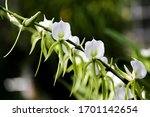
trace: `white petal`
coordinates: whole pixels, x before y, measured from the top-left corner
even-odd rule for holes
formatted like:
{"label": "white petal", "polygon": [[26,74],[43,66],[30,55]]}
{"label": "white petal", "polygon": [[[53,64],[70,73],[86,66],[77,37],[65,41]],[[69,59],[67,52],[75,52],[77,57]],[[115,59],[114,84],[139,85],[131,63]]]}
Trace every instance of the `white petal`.
{"label": "white petal", "polygon": [[[125,98],[125,90],[126,90],[124,86],[123,86],[116,88],[116,93],[114,99],[115,100],[124,100]],[[130,88],[128,92],[130,93],[128,95],[129,99],[134,97],[132,95]]]}
{"label": "white petal", "polygon": [[144,65],[141,61],[136,60],[132,60],[134,61],[131,61],[131,65],[133,69],[133,71],[135,74],[135,78],[137,78],[141,79],[145,77],[147,73],[147,71]]}
{"label": "white petal", "polygon": [[79,50],[77,50],[77,53],[83,58],[84,62],[88,62],[89,60],[83,51]]}
{"label": "white petal", "polygon": [[[80,43],[80,41],[78,37],[76,36],[72,36],[68,39],[70,40],[76,44],[79,45]],[[64,53],[68,54],[68,52],[65,46],[63,44],[63,49]],[[75,47],[75,46],[67,42],[66,42],[69,46],[71,49]]]}
{"label": "white petal", "polygon": [[108,65],[108,59],[106,57],[102,57],[101,60]]}
{"label": "white petal", "polygon": [[121,82],[123,81],[121,80],[111,72],[109,71],[108,70],[107,74],[110,78],[111,77],[114,82],[114,85],[115,87],[119,85],[123,85],[125,83]]}
{"label": "white petal", "polygon": [[[70,40],[76,44],[79,45],[80,43],[80,41],[78,37],[76,36],[70,36],[69,40]],[[69,43],[68,43],[70,47],[70,48],[74,48],[75,46]]]}
{"label": "white petal", "polygon": [[76,44],[79,45],[80,43],[79,37],[75,36],[72,36],[68,39],[70,40]]}
{"label": "white petal", "polygon": [[53,20],[47,20],[44,14],[44,19],[43,26],[45,26],[45,27],[50,29],[51,30],[52,30],[53,22]]}
{"label": "white petal", "polygon": [[[62,48],[64,53],[67,54],[68,54],[68,51],[65,45],[63,43]],[[71,44],[67,42],[66,42],[70,47],[71,49]]]}
{"label": "white petal", "polygon": [[120,87],[116,88],[116,92],[115,90],[116,93],[114,97],[114,100],[124,100],[125,98],[125,87],[121,86],[123,87]]}
{"label": "white petal", "polygon": [[64,39],[65,40],[69,39],[70,35],[71,37],[71,33],[70,24],[69,23],[63,22],[62,20],[59,22],[55,22],[52,29],[52,35],[55,40]]}
{"label": "white petal", "polygon": [[[52,20],[47,20],[45,16],[44,17],[44,21],[39,22],[39,24],[49,29],[50,30],[52,30],[53,22]],[[37,30],[40,32],[44,29],[38,26],[36,26]]]}
{"label": "white petal", "polygon": [[90,59],[94,57],[94,58],[98,58],[99,59],[103,57],[104,55],[104,43],[103,42],[99,40],[100,41],[96,41],[94,38],[92,41],[87,41],[85,44],[85,52],[86,56]]}

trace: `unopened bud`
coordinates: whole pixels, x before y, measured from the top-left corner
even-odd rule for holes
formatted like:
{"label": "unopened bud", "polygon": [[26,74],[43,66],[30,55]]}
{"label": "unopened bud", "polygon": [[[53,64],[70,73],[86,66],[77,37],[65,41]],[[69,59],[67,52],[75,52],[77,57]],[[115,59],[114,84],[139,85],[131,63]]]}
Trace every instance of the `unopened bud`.
{"label": "unopened bud", "polygon": [[37,18],[41,13],[40,11],[38,12],[34,15],[30,17],[32,18],[26,18],[28,19],[24,20],[23,24],[26,28],[27,27],[33,24]]}

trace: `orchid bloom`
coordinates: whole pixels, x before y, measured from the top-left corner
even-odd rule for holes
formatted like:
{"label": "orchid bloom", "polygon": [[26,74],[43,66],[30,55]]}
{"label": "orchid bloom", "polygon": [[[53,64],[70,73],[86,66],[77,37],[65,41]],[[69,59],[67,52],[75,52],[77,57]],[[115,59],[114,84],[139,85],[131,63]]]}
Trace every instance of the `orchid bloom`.
{"label": "orchid bloom", "polygon": [[104,43],[103,42],[99,40],[100,41],[96,41],[93,37],[93,40],[91,41],[87,41],[85,44],[85,53],[88,59],[95,58],[99,59],[103,57],[104,55],[104,50],[105,52],[104,47]]}
{"label": "orchid bloom", "polygon": [[126,66],[124,66],[125,70],[127,74],[130,79],[132,78],[132,80],[137,79],[141,79],[145,77],[147,73],[147,71],[144,65],[141,61],[136,60],[132,60],[130,63],[132,67],[133,70],[132,73],[130,72]]}
{"label": "orchid bloom", "polygon": [[[98,41],[93,38],[93,40],[91,41],[87,41],[85,44],[85,54],[88,61],[93,58],[101,59],[103,62],[107,63],[108,61],[106,57],[104,57],[104,43],[102,41],[98,40]],[[96,65],[95,68],[95,74],[98,75],[98,74],[101,69],[100,67]],[[90,71],[92,69],[92,65],[90,65],[89,68]]]}
{"label": "orchid bloom", "polygon": [[[47,20],[44,14],[44,21],[39,22],[39,24],[51,30],[52,30],[53,22],[53,20]],[[38,26],[36,26],[37,30],[40,32],[42,32],[44,29]]]}
{"label": "orchid bloom", "polygon": [[145,77],[147,73],[147,71],[144,65],[141,61],[136,60],[132,60],[134,61],[131,61],[131,65],[133,69],[132,74],[134,78],[138,78],[141,79]]}
{"label": "orchid bloom", "polygon": [[52,35],[55,40],[66,40],[70,38],[71,37],[71,33],[70,24],[66,22],[63,22],[62,20],[59,22],[55,22],[52,29]]}

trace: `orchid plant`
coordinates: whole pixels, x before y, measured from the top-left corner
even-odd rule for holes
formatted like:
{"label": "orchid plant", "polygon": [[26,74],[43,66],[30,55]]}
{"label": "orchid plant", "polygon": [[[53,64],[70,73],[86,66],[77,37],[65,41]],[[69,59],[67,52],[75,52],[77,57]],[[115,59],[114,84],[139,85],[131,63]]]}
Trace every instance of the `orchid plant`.
{"label": "orchid plant", "polygon": [[[0,6],[0,10],[6,12],[9,19],[12,24],[14,24],[20,29],[18,35],[14,44],[8,53],[3,57],[7,57],[11,52],[15,46],[17,42],[22,31],[27,30],[29,28],[33,28],[31,40],[32,47],[31,45],[30,55],[33,51],[38,41],[40,41],[41,45],[41,52],[39,62],[35,76],[38,72],[43,55],[47,61],[51,56],[52,52],[56,52],[58,56],[59,60],[57,70],[54,79],[54,85],[59,78],[67,73],[73,71],[72,82],[72,86],[64,81],[64,85],[70,89],[70,95],[74,95],[78,99],[99,99],[103,100],[114,99],[145,99],[142,97],[142,93],[144,90],[138,83],[137,79],[141,79],[145,77],[147,73],[147,71],[144,65],[141,61],[134,59],[129,63],[131,63],[132,71],[129,70],[126,65],[124,65],[125,71],[121,70],[117,65],[117,64],[113,62],[113,59],[109,60],[104,56],[105,52],[105,48],[104,43],[100,40],[93,39],[90,41],[85,42],[85,38],[80,44],[80,40],[78,36],[73,36],[71,33],[71,27],[69,23],[65,22],[61,19],[59,22],[55,22],[54,19],[50,20],[46,19],[46,16],[44,16],[44,20],[37,23],[35,19],[39,16],[40,12],[37,13],[29,18],[25,18],[9,10],[7,4],[7,0],[6,1],[6,8]],[[71,63],[70,67],[68,64],[69,60]],[[83,47],[84,42],[86,47]],[[117,95],[122,95],[120,96]]]}

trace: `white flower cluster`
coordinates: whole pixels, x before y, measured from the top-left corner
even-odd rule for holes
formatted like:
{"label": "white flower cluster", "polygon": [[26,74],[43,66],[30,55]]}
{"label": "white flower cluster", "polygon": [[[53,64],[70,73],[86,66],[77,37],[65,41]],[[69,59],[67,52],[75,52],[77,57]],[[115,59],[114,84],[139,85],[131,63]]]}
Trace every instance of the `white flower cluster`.
{"label": "white flower cluster", "polygon": [[[125,72],[120,69],[117,64],[113,65],[113,61],[111,58],[110,64],[105,56],[104,57],[105,51],[104,43],[100,40],[93,39],[90,41],[85,42],[85,47],[83,47],[83,42],[84,44],[85,39],[80,43],[79,37],[71,35],[71,28],[69,23],[62,20],[58,22],[53,22],[53,19],[48,21],[44,15],[44,21],[38,22],[40,23],[35,22],[37,18],[41,12],[38,12],[34,15],[29,18],[24,18],[16,14],[9,12],[11,13],[7,13],[8,17],[12,23],[19,27],[20,29],[14,44],[10,50],[4,57],[8,56],[11,52],[15,46],[17,42],[22,31],[29,28],[32,33],[31,41],[32,45],[30,52],[31,55],[38,41],[41,40],[41,52],[38,66],[35,74],[37,74],[43,55],[44,55],[46,61],[51,55],[54,50],[58,54],[59,60],[54,83],[54,85],[56,81],[61,75],[64,76],[66,72],[73,71],[73,85],[71,90],[71,94],[74,93],[78,98],[85,97],[82,99],[128,99],[133,97],[135,99],[143,99],[142,94],[143,89],[141,89],[137,79],[141,79],[145,77],[147,73],[147,71],[143,63],[139,60],[135,59],[130,62],[132,70],[132,72],[128,69],[126,65],[124,65]],[[150,49],[141,49],[141,55],[147,59],[150,55]],[[6,10],[4,11],[8,11],[7,0],[5,2]],[[36,29],[32,27],[32,25],[35,25]],[[70,61],[71,65],[68,65],[68,61]],[[119,83],[122,86],[117,87]],[[17,19],[21,18],[22,22]]]}
{"label": "white flower cluster", "polygon": [[[81,86],[86,86],[87,82],[91,82],[94,84],[90,84],[91,90],[99,90],[95,87],[100,83],[97,82],[103,82],[99,80],[88,81],[92,79],[97,79],[97,77],[101,77],[104,76],[104,80],[109,80],[106,78],[111,77],[115,85],[115,87],[119,80],[119,84],[122,84],[120,88],[123,88],[123,84],[121,80],[117,77],[110,71],[105,71],[105,66],[101,65],[101,63],[94,60],[97,60],[103,61],[106,65],[110,66],[108,63],[108,59],[104,56],[105,50],[104,43],[100,40],[95,40],[94,37],[91,41],[87,41],[85,44],[85,48],[81,48],[84,50],[82,51],[76,48],[76,46],[82,47],[82,46],[78,37],[77,36],[73,36],[72,37],[70,24],[61,20],[59,21],[61,22],[54,22],[53,24],[53,20],[47,20],[45,16],[44,17],[44,21],[38,23],[51,31],[49,33],[56,42],[50,48],[48,54],[49,52],[50,54],[53,47],[53,46],[57,45],[57,42],[61,42],[60,47],[59,49],[63,51],[59,51],[61,61],[56,74],[57,74],[57,79],[59,73],[60,75],[63,70],[65,72],[67,68],[67,64],[69,59],[73,62],[75,58],[74,65],[72,66],[76,67],[74,71],[75,75],[74,76],[76,80],[74,80],[74,91],[75,91],[79,90]],[[143,63],[137,60],[132,60],[131,62],[131,66],[133,70],[131,73],[126,66],[124,66],[126,73],[121,71],[119,68],[117,69],[121,75],[125,78],[130,81],[137,79],[140,79],[145,77],[147,73],[146,69]],[[36,26],[37,30],[43,34],[41,35],[45,35],[47,32],[44,28]],[[120,93],[115,95],[121,95],[120,91],[119,87],[117,90],[116,88],[116,93]],[[77,55],[73,58],[71,55],[75,55],[75,52]],[[122,97],[120,98],[114,97],[114,99],[122,99]],[[71,49],[74,54],[70,53],[69,53]],[[124,88],[123,95],[125,95],[125,90]],[[69,40],[73,43],[70,43],[66,40]],[[64,55],[66,57],[61,57]],[[51,55],[49,54],[49,55],[47,58]],[[84,63],[85,65],[81,64]],[[114,66],[113,69],[115,69]],[[100,84],[99,87],[100,89]],[[131,91],[130,94],[131,96]]]}

